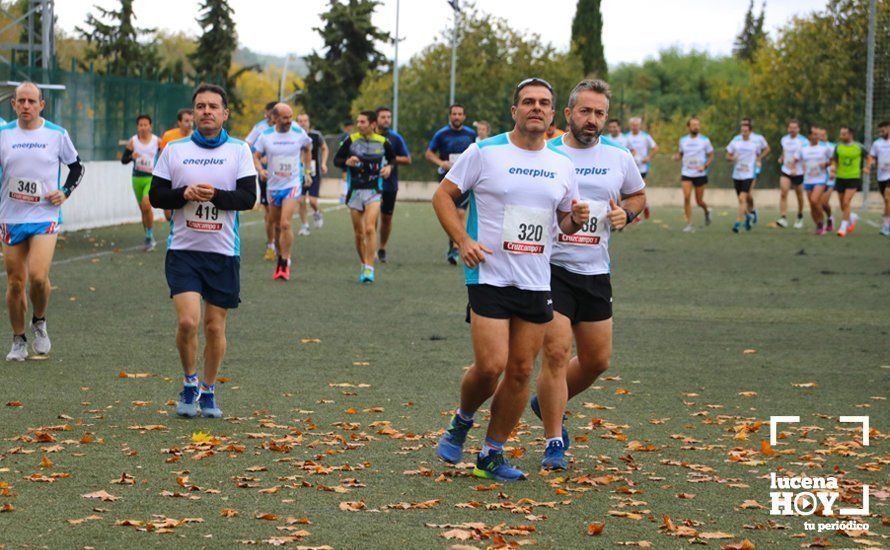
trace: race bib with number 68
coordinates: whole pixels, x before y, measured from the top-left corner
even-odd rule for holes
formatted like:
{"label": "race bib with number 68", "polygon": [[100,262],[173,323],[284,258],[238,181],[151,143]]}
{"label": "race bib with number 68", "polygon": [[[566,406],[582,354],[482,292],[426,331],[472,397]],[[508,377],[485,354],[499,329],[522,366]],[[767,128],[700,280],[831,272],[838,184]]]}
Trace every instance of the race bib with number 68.
{"label": "race bib with number 68", "polygon": [[579,246],[592,246],[599,245],[607,230],[609,206],[607,202],[603,201],[592,201],[588,201],[590,209],[590,218],[577,233],[569,235],[560,232],[558,238],[561,243]]}
{"label": "race bib with number 68", "polygon": [[514,254],[543,254],[547,244],[551,240],[550,228],[554,214],[551,210],[513,205],[506,205],[504,212],[504,219],[502,231],[502,246],[505,251]]}

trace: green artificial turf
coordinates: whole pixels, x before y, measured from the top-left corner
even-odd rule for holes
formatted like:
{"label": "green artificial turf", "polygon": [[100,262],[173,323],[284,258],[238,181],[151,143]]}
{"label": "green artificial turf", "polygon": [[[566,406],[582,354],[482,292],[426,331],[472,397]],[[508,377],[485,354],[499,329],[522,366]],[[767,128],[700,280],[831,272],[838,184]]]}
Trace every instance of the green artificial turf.
{"label": "green artificial turf", "polygon": [[[887,432],[890,371],[890,242],[865,222],[847,239],[761,225],[749,234],[731,234],[731,212],[716,212],[714,225],[684,235],[679,209],[660,209],[651,220],[613,237],[614,355],[608,377],[570,403],[573,468],[564,474],[539,475],[543,430],[529,410],[510,446],[530,479],[477,492],[481,482],[436,460],[434,444],[457,400],[460,375],[472,360],[461,270],[444,263],[445,239],[429,204],[399,204],[387,264],[379,266],[376,284],[357,284],[359,268],[347,212],[329,210],[324,228],[297,239],[294,277],[288,284],[271,280],[272,264],[262,260],[264,236],[258,212],[242,218],[242,305],[229,316],[229,345],[218,395],[226,420],[178,419],[168,401],[176,399],[182,377],[173,337],[175,322],[163,272],[163,251],[141,253],[141,228],[135,225],[66,234],[58,249],[52,278],[55,289],[48,318],[54,348],[49,360],[0,364],[0,483],[0,502],[15,508],[0,515],[0,547],[103,548],[187,544],[191,547],[235,546],[238,541],[279,542],[299,528],[309,532],[298,544],[339,548],[437,548],[459,543],[483,547],[503,542],[490,528],[508,532],[503,541],[534,541],[543,548],[608,547],[617,542],[648,541],[656,548],[686,546],[689,539],[660,532],[664,515],[701,533],[726,532],[733,538],[706,540],[712,548],[749,539],[760,548],[795,548],[822,535],[838,547],[858,545],[845,535],[804,532],[802,518],[774,518],[761,508],[738,509],[748,499],[769,507],[768,472],[779,468],[816,475],[833,474],[872,485],[872,534],[887,536]],[[781,428],[788,434],[768,457],[760,453],[769,415],[799,415],[802,423]],[[155,516],[204,519],[155,532],[115,524],[123,520],[160,521]],[[870,415],[873,430],[870,447],[860,448],[856,425],[838,425],[837,415]],[[449,530],[424,524],[485,523],[485,528],[458,530],[488,538],[464,541],[440,537]],[[191,440],[195,432],[207,432],[220,443],[198,448]],[[112,502],[84,499],[82,495],[102,490],[121,498]],[[429,508],[403,510],[384,506],[432,501]],[[51,483],[26,480],[33,475],[67,474]],[[603,534],[590,538],[587,524],[605,521]],[[758,421],[765,423],[744,440],[734,436]],[[352,512],[339,509],[347,501],[364,503],[365,510]],[[468,447],[478,447],[484,429],[472,430]],[[734,448],[741,449],[748,463],[730,460]],[[112,484],[124,474],[134,477],[134,485]],[[641,519],[611,516],[610,511],[638,513]],[[197,460],[194,455],[211,446],[215,454]],[[120,372],[149,374],[146,378],[120,378]],[[307,518],[312,523],[287,525],[287,518]],[[858,469],[883,457],[876,471]],[[67,519],[99,517],[73,525]],[[788,528],[768,528],[771,519]]]}

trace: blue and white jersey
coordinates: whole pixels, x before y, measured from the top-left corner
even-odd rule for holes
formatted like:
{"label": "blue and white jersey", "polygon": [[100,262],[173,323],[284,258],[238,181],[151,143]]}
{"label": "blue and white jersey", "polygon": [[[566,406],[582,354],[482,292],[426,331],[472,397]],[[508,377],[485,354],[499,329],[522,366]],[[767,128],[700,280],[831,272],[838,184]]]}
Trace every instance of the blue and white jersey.
{"label": "blue and white jersey", "polygon": [[[829,141],[821,141],[818,143],[825,145],[829,148],[831,155],[833,158],[836,147],[836,143]],[[831,177],[830,170],[826,169],[826,172],[828,180],[828,186],[835,186],[836,179]]]}
{"label": "blue and white jersey", "polygon": [[[477,132],[463,125],[460,129],[455,129],[448,124],[438,130],[433,136],[427,148],[437,154],[440,159],[449,161],[453,165],[467,148],[476,141]],[[446,172],[441,168],[438,168],[438,173],[443,176]]]}
{"label": "blue and white jersey", "polygon": [[827,184],[828,178],[827,166],[829,166],[833,151],[826,143],[818,143],[815,145],[810,145],[808,141],[807,144],[796,152],[797,165],[803,176],[803,183],[806,185],[823,185]]}
{"label": "blue and white jersey", "polygon": [[2,184],[0,188],[0,224],[61,222],[61,207],[53,205],[46,197],[48,193],[60,189],[61,164],[74,164],[78,156],[67,130],[45,119],[39,128],[31,130],[21,129],[17,120],[0,126],[0,166],[2,170]]}
{"label": "blue and white jersey", "polygon": [[606,136],[610,141],[619,145],[624,148],[629,149],[627,140],[624,134],[620,133],[616,135],[610,135]]}
{"label": "blue and white jersey", "polygon": [[752,133],[747,140],[740,135],[735,137],[729,144],[725,150],[735,156],[732,178],[738,180],[754,179],[756,176],[757,163],[758,157],[763,150],[762,142],[756,138]]}
{"label": "blue and white jersey", "polygon": [[598,143],[591,148],[577,149],[564,144],[564,135],[551,140],[548,144],[567,155],[573,162],[580,198],[590,204],[590,220],[576,234],[566,235],[558,230],[550,262],[574,273],[585,275],[605,274],[610,272],[610,260],[608,250],[611,228],[608,217],[610,199],[618,204],[623,197],[645,189],[645,183],[630,152],[607,137],[601,137]]}
{"label": "blue and white jersey", "polygon": [[708,160],[708,156],[715,151],[709,138],[701,134],[694,136],[687,134],[679,139],[678,150],[681,155],[681,177],[687,177],[694,178],[706,176],[708,171],[705,166]]}
{"label": "blue and white jersey", "polygon": [[558,229],[556,211],[571,212],[572,201],[579,197],[574,174],[574,166],[568,156],[548,144],[536,151],[521,149],[510,142],[508,134],[504,133],[469,146],[445,177],[463,192],[470,192],[467,226],[469,236],[494,252],[485,256],[485,261],[473,269],[465,268],[466,284],[482,284],[536,291],[550,291],[550,259]]}
{"label": "blue and white jersey", "polygon": [[311,148],[312,141],[308,134],[299,126],[292,126],[289,131],[280,134],[274,126],[265,130],[256,141],[254,147],[255,151],[266,157],[269,174],[267,184],[268,191],[276,191],[301,186],[303,181],[303,170],[301,154],[302,150]]}
{"label": "blue and white jersey", "polygon": [[797,152],[808,145],[808,140],[803,136],[799,134],[795,137],[787,134],[781,138],[783,162],[781,170],[786,176],[800,176],[804,174],[803,167],[799,164],[792,168],[793,161],[797,156]]}
{"label": "blue and white jersey", "polygon": [[876,159],[877,167],[876,177],[878,182],[884,182],[890,180],[890,139],[880,138],[876,138],[872,144],[869,155]]}
{"label": "blue and white jersey", "polygon": [[252,128],[245,140],[245,141],[253,151],[257,140],[263,132],[267,130],[271,127],[267,120],[264,118],[255,124]]}
{"label": "blue and white jersey", "polygon": [[624,134],[626,144],[625,146],[630,149],[641,174],[646,174],[650,169],[650,164],[642,162],[644,158],[648,156],[651,149],[655,147],[656,143],[652,137],[644,131],[640,131],[639,133],[635,134],[631,132]]}
{"label": "blue and white jersey", "polygon": [[[201,183],[211,185],[220,190],[235,191],[237,179],[256,175],[251,152],[245,142],[233,138],[216,148],[202,148],[188,138],[169,143],[163,151],[155,167],[153,175],[171,181],[173,190]],[[240,256],[239,216],[237,211],[220,210],[210,202],[188,201],[184,207],[173,211],[167,249],[218,253],[228,256]]]}

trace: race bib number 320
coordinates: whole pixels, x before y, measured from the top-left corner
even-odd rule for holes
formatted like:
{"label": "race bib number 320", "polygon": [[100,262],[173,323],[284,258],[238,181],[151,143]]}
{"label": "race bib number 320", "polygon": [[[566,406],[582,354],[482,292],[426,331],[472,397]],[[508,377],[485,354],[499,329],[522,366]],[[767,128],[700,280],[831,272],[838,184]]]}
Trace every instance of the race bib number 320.
{"label": "race bib number 320", "polygon": [[560,232],[558,236],[559,242],[571,245],[580,246],[594,246],[599,245],[608,228],[607,227],[608,220],[607,216],[609,209],[608,203],[601,201],[589,201],[590,209],[590,218],[577,233],[569,235]]}
{"label": "race bib number 320", "polygon": [[13,178],[9,180],[9,186],[8,195],[10,199],[20,202],[30,204],[38,204],[41,200],[42,185],[39,181],[23,178]]}
{"label": "race bib number 320", "polygon": [[221,215],[217,207],[210,202],[199,202],[189,201],[184,208],[185,219],[187,227],[193,230],[203,232],[218,232],[222,230],[223,226]]}
{"label": "race bib number 320", "polygon": [[547,244],[551,240],[550,228],[554,214],[551,210],[511,205],[506,205],[504,213],[504,220],[502,232],[502,246],[505,251],[514,254],[543,254]]}

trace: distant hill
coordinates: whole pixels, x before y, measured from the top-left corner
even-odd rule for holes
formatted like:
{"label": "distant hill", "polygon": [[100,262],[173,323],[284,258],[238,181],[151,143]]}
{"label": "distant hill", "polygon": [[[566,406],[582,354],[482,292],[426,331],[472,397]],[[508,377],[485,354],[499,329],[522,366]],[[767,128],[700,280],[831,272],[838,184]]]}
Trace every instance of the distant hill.
{"label": "distant hill", "polygon": [[[239,47],[236,51],[233,57],[233,62],[243,66],[255,64],[264,69],[271,68],[279,72],[284,65],[285,57],[255,52],[245,47]],[[296,59],[291,59],[288,65],[288,72],[304,77],[308,71],[305,61],[301,56]]]}

